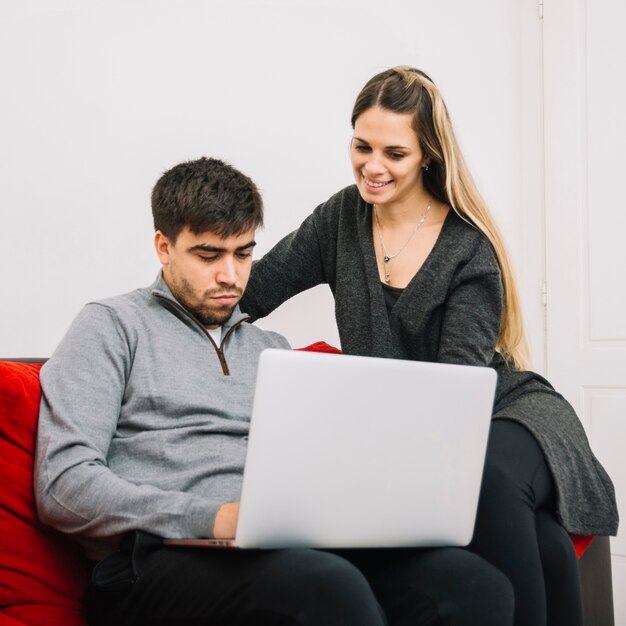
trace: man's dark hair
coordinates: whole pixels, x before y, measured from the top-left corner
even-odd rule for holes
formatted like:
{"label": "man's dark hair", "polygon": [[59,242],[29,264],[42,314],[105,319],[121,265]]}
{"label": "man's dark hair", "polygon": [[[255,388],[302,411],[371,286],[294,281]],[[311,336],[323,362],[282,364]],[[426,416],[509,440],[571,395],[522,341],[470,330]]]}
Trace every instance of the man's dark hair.
{"label": "man's dark hair", "polygon": [[151,199],[155,232],[159,230],[174,243],[182,230],[186,227],[194,234],[210,231],[222,237],[227,237],[240,234],[248,230],[262,226],[263,222],[263,206],[260,194],[254,182],[232,166],[218,159],[203,157],[197,160],[185,162],[175,166],[161,176],[154,187]]}

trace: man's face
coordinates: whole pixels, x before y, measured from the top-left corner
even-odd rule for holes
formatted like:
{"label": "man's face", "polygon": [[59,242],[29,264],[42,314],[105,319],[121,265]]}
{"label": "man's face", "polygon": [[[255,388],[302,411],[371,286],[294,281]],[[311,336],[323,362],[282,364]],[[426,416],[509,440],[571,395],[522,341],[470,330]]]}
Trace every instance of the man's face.
{"label": "man's face", "polygon": [[235,235],[223,238],[209,231],[199,234],[194,234],[186,227],[178,236],[175,243],[158,230],[155,235],[155,246],[160,260],[163,266],[163,278],[177,301],[196,317],[201,323],[210,328],[215,328],[224,324],[230,317],[233,310],[241,298],[248,281],[252,264],[252,250],[255,244],[254,237],[254,229]]}

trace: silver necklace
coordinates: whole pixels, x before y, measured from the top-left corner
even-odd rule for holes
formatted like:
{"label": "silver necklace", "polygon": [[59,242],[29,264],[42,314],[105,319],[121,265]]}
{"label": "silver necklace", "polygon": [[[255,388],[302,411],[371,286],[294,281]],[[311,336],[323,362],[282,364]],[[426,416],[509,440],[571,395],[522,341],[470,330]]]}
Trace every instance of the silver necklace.
{"label": "silver necklace", "polygon": [[380,222],[376,205],[374,205],[374,213],[378,236],[383,255],[384,267],[383,265],[385,283],[389,283],[392,266],[391,261],[397,257],[407,246],[417,231],[423,224],[425,221],[432,204],[432,199],[430,199],[426,207],[424,212],[416,224],[411,234],[402,247],[395,254],[388,254],[384,244]]}

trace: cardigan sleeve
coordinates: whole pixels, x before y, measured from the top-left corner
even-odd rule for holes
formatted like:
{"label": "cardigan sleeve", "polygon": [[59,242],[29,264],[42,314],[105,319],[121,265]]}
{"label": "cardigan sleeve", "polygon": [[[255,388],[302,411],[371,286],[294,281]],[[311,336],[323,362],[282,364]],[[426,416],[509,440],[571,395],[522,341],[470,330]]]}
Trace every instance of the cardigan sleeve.
{"label": "cardigan sleeve", "polygon": [[500,330],[504,298],[504,292],[499,268],[493,249],[487,240],[483,240],[471,258],[457,270],[444,305],[438,356],[438,361],[449,363],[484,366],[489,365],[493,359]]}
{"label": "cardigan sleeve", "polygon": [[241,309],[255,320],[266,316],[287,300],[301,292],[328,281],[326,274],[316,221],[316,214],[312,213],[299,228],[285,237],[258,261],[254,263],[249,281],[240,304]]}

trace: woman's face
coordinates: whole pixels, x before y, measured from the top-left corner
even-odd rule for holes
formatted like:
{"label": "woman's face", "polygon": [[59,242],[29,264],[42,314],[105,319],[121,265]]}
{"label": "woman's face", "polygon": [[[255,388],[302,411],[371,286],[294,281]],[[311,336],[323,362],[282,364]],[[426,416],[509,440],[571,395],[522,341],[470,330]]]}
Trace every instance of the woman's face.
{"label": "woman's face", "polygon": [[373,107],[362,113],[356,120],[351,147],[351,159],[356,182],[361,195],[366,202],[379,206],[406,205],[423,198],[422,168],[428,163],[419,145],[417,136],[412,126],[412,114],[397,113],[378,107]]}

